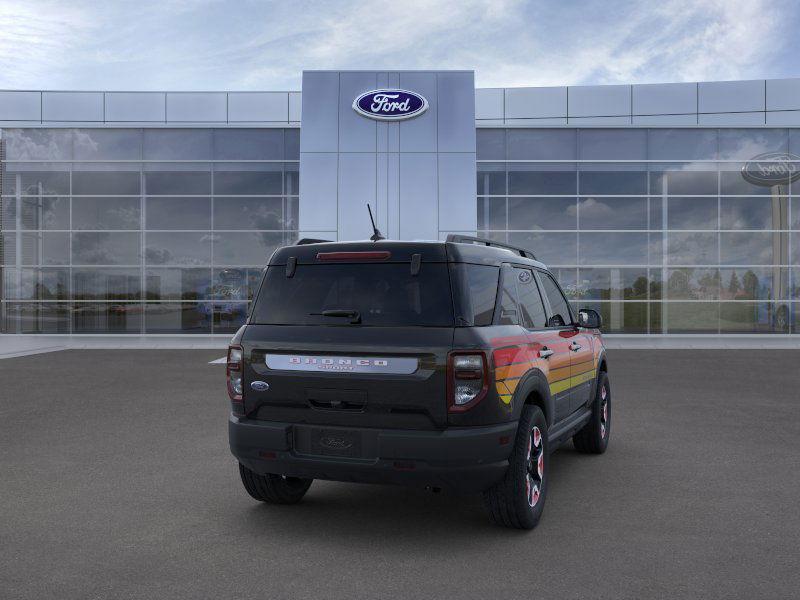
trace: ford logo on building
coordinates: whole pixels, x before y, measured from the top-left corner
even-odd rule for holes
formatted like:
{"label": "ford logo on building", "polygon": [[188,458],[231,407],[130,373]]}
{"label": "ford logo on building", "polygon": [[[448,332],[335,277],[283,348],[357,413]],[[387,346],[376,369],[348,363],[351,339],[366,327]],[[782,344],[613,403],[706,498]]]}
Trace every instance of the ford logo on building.
{"label": "ford logo on building", "polygon": [[787,184],[796,181],[800,178],[800,156],[788,153],[778,152],[772,152],[759,155],[748,161],[742,168],[742,176],[750,183],[761,186],[769,186]]}
{"label": "ford logo on building", "polygon": [[356,112],[368,118],[387,121],[396,121],[410,118],[420,115],[428,109],[428,102],[424,97],[413,92],[399,89],[381,89],[367,92],[362,94],[355,99],[352,106]]}

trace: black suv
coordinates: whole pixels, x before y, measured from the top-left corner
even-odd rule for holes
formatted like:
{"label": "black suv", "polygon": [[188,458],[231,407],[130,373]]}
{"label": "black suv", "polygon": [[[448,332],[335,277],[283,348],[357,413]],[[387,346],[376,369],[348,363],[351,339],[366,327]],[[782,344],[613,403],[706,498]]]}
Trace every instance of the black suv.
{"label": "black suv", "polygon": [[539,521],[547,493],[549,453],[570,438],[580,452],[604,453],[610,430],[610,389],[599,314],[592,310],[573,311],[554,277],[528,251],[478,238],[451,235],[446,242],[379,241],[328,243],[308,239],[276,251],[270,259],[246,324],[235,334],[228,352],[227,375],[232,412],[229,422],[230,447],[239,464],[242,481],[249,495],[260,501],[285,504],[299,502],[315,479],[399,484],[482,492],[489,514],[500,525],[531,529]]}

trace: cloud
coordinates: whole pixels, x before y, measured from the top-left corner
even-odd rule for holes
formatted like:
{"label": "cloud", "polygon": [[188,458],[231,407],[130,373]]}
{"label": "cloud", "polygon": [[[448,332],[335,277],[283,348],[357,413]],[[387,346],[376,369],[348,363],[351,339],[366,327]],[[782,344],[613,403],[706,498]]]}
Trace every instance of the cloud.
{"label": "cloud", "polygon": [[0,4],[0,79],[3,87],[12,88],[26,87],[31,82],[49,75],[54,64],[75,51],[91,33],[92,28],[90,20],[84,10],[71,4],[53,2],[36,3],[23,1],[5,1]]}
{"label": "cloud", "polygon": [[792,34],[800,23],[800,6],[787,0],[662,0],[658,2],[578,0],[555,2],[512,0],[405,0],[260,2],[230,2],[195,0],[102,4],[78,0],[68,3],[7,0],[0,7],[0,88],[190,89],[299,89],[302,69],[475,69],[478,86],[564,85],[709,80],[794,76],[797,45]]}

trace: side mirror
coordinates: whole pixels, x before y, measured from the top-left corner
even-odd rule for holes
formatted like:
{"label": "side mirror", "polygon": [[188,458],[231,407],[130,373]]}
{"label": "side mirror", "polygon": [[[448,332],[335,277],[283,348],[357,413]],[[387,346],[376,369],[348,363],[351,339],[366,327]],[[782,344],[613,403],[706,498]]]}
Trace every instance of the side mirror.
{"label": "side mirror", "polygon": [[602,318],[595,310],[583,308],[578,311],[578,326],[581,327],[591,329],[598,329],[602,327]]}

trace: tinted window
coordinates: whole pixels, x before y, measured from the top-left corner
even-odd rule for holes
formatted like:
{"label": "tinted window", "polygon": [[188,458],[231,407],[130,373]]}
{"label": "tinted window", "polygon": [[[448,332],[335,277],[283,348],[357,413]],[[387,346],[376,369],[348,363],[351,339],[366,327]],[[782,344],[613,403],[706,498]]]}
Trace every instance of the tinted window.
{"label": "tinted window", "polygon": [[211,199],[207,197],[147,197],[146,202],[146,229],[153,230],[184,229],[196,230],[211,229]]}
{"label": "tinted window", "polygon": [[211,193],[211,173],[206,171],[177,171],[175,172],[149,172],[145,174],[146,193],[152,195],[203,195]]}
{"label": "tinted window", "polygon": [[544,327],[546,319],[544,306],[534,276],[530,270],[515,268],[517,283],[518,298],[524,326],[530,329],[536,329]]}
{"label": "tinted window", "polygon": [[447,264],[423,264],[418,275],[412,276],[407,264],[367,264],[299,265],[293,277],[286,277],[285,266],[270,266],[253,311],[253,322],[265,324],[348,325],[350,318],[322,316],[322,312],[328,310],[356,311],[361,315],[361,326],[453,326],[453,315]]}
{"label": "tinted window", "polygon": [[507,267],[503,269],[502,286],[500,292],[500,312],[498,318],[497,323],[501,325],[516,325],[519,323],[517,305],[515,277],[514,269]]}
{"label": "tinted window", "polygon": [[[24,197],[20,198],[21,216],[21,229],[69,229],[69,198],[63,197],[56,197],[41,196],[37,197]],[[6,199],[15,209],[15,199]],[[3,220],[2,225],[4,229],[13,227],[7,227],[7,221]]]}
{"label": "tinted window", "polygon": [[90,230],[135,229],[139,229],[140,221],[140,197],[74,197],[72,203],[72,228]]}
{"label": "tinted window", "polygon": [[140,191],[140,176],[138,172],[130,171],[75,171],[72,175],[72,194],[101,195],[106,194],[121,195],[138,195]]}
{"label": "tinted window", "polygon": [[550,275],[546,274],[541,274],[541,281],[544,293],[547,297],[551,308],[550,322],[550,326],[561,326],[570,324],[572,321],[567,301]]}
{"label": "tinted window", "polygon": [[476,142],[477,156],[478,160],[505,160],[505,138],[506,130],[502,129],[477,129],[476,134]]}
{"label": "tinted window", "polygon": [[222,160],[247,160],[280,159],[284,158],[284,131],[280,129],[218,129],[214,131],[215,158]]}
{"label": "tinted window", "polygon": [[452,278],[454,294],[456,298],[458,325],[481,326],[491,325],[493,316],[497,292],[499,268],[487,265],[453,264],[452,269]]}
{"label": "tinted window", "polygon": [[576,131],[567,129],[510,129],[506,131],[508,136],[507,147],[507,154],[509,159],[562,160],[576,158]]}

